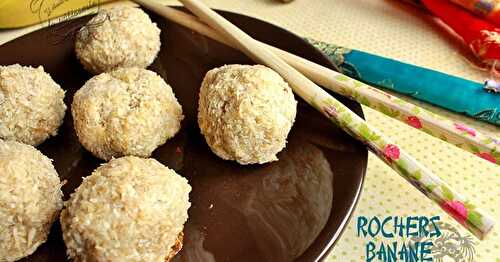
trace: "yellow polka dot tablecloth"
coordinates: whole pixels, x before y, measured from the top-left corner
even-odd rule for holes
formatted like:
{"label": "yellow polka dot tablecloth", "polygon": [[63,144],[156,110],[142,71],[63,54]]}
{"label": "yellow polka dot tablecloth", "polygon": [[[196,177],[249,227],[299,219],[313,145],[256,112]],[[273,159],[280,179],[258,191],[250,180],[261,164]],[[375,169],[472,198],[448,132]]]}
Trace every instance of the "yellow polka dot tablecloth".
{"label": "yellow polka dot tablecloth", "polygon": [[[465,58],[468,51],[456,38],[444,32],[432,17],[425,14],[415,7],[396,0],[297,0],[286,4],[271,0],[203,0],[212,7],[245,14],[276,24],[302,36],[368,52],[436,70],[475,81],[482,81],[487,77],[487,73],[475,67]],[[443,250],[442,257],[434,257],[434,261],[491,261],[500,262],[500,225],[496,226],[485,240],[480,241],[473,237],[440,209],[375,156],[370,153],[365,183],[361,197],[349,225],[325,261],[366,261],[367,242],[378,243],[386,241],[379,236],[371,237],[358,236],[357,225],[359,217],[371,218],[375,216],[382,219],[389,216],[398,217],[423,216],[428,217],[440,216],[444,234],[450,236],[436,244],[442,245]],[[500,167],[483,160],[431,136],[414,129],[369,108],[364,107],[365,116],[369,123],[389,136],[399,145],[455,188],[469,197],[496,220],[500,222]],[[485,133],[496,137],[500,137],[500,128],[473,120],[405,97],[400,97],[427,109],[456,121],[463,122]],[[29,29],[15,30],[0,32],[0,43],[19,35],[26,33]],[[458,242],[465,251],[455,252],[445,252],[450,241]],[[405,242],[412,239],[396,238],[389,241]],[[177,1],[161,1],[166,4],[178,4]],[[465,255],[459,252],[470,252]]]}

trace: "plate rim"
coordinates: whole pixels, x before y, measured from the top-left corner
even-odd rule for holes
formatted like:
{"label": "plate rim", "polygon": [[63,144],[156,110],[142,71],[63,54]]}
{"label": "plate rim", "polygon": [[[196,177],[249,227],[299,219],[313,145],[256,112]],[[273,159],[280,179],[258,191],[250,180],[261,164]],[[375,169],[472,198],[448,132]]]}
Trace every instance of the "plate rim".
{"label": "plate rim", "polygon": [[[331,234],[327,243],[317,255],[314,261],[323,261],[332,251],[337,242],[345,232],[346,228],[350,222],[357,207],[363,190],[368,164],[368,148],[363,145],[363,150],[359,153],[362,154],[362,162],[358,185],[354,188],[355,192],[352,202],[347,211],[345,217],[341,222],[338,230]],[[280,30],[283,34],[287,34],[298,40],[304,45],[310,47],[311,51],[315,53],[318,57],[322,57],[323,61],[321,65],[333,70],[338,71],[338,67],[328,58],[328,56],[308,42],[302,37],[285,28],[271,22],[263,20],[259,18],[244,14],[220,9],[212,9],[220,14],[241,17],[264,24],[275,29]],[[46,30],[51,27],[43,27],[29,32],[6,42],[0,45],[1,48],[7,45],[12,45],[18,40],[45,29]],[[317,237],[311,244],[295,261],[306,261],[304,257],[303,257],[317,240]],[[355,112],[365,120],[365,116],[363,108],[360,103],[350,100],[357,106],[359,106],[359,112]],[[62,22],[65,23],[70,22],[85,17],[92,16],[93,14],[83,16]],[[184,11],[188,10],[181,6],[173,6],[169,6]],[[155,13],[145,8],[140,7],[149,14]],[[332,211],[327,221],[330,221],[333,213]],[[327,90],[327,92],[332,93],[332,92]],[[335,205],[335,198],[333,201]]]}

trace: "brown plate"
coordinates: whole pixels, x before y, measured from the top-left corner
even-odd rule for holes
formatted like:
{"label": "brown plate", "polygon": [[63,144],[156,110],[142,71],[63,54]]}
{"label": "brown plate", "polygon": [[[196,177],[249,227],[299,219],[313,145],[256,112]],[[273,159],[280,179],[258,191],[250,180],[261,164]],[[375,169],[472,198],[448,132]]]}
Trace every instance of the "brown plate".
{"label": "brown plate", "polygon": [[[279,154],[279,161],[264,165],[241,166],[233,162],[221,160],[210,151],[199,131],[196,121],[198,89],[206,70],[226,64],[239,63],[249,64],[253,62],[241,53],[203,37],[191,31],[151,14],[162,30],[162,49],[157,59],[150,68],[163,76],[172,87],[183,108],[186,118],[183,122],[183,128],[176,136],[154,152],[153,157],[187,177],[193,189],[190,195],[192,206],[189,211],[189,219],[184,228],[184,247],[173,261],[315,261],[323,258],[336,241],[346,225],[356,204],[361,189],[367,162],[367,149],[329,122],[311,107],[300,101],[296,123],[292,129],[286,149]],[[73,47],[74,32],[90,18],[86,17],[29,34],[0,47],[0,64],[43,65],[46,71],[66,90],[66,105],[70,105],[74,93],[91,75],[86,72],[75,58]],[[68,181],[63,190],[66,198],[101,162],[81,147],[73,131],[71,115],[68,108],[64,124],[59,131],[59,135],[44,142],[38,149],[53,159],[61,178]],[[273,25],[247,16],[226,12],[221,12],[225,17],[256,38],[331,68],[335,68],[323,55],[296,35]],[[48,241],[25,261],[65,261],[65,247],[61,237],[60,226],[57,222],[53,227]],[[362,116],[361,106],[357,103],[337,97],[350,108]]]}

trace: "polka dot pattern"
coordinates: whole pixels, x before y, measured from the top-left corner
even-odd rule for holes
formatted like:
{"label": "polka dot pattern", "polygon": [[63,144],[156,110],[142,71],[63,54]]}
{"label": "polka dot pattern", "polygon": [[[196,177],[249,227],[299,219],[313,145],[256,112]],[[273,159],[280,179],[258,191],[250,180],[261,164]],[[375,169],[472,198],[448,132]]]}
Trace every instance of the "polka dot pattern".
{"label": "polka dot pattern", "polygon": [[[286,5],[274,0],[203,0],[212,7],[253,16],[280,26],[300,35],[381,55],[476,81],[483,81],[487,74],[471,65],[469,52],[455,37],[444,33],[440,25],[430,16],[410,5],[394,0],[296,0]],[[374,126],[389,136],[422,163],[428,167],[459,191],[472,198],[475,203],[500,221],[500,168],[488,162],[424,133],[420,132],[369,108],[364,107],[366,118]],[[442,220],[454,226],[463,235],[469,234],[436,206],[380,160],[370,152],[366,178],[362,194],[352,219],[343,235],[331,252],[326,261],[360,261],[365,259],[365,246],[367,241],[382,239],[361,238],[356,236],[356,217],[361,216],[441,216]],[[475,261],[500,261],[500,230],[497,224],[486,240],[481,241],[475,240]],[[470,119],[402,96],[402,98],[455,121],[463,122],[485,133],[496,137],[500,136],[500,128]],[[162,0],[164,4],[179,5],[175,0]]]}

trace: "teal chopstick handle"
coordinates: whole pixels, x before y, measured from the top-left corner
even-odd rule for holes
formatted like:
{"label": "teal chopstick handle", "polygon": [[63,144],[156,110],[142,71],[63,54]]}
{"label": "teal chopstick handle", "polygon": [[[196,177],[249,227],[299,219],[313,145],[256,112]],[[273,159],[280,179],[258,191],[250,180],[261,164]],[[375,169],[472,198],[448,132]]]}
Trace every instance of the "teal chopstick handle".
{"label": "teal chopstick handle", "polygon": [[447,109],[459,113],[485,121],[496,125],[500,125],[500,95],[485,90],[481,84],[432,70],[369,54],[364,52],[354,50],[344,56],[345,60],[345,64],[353,65],[362,80],[371,84],[386,88]]}
{"label": "teal chopstick handle", "polygon": [[388,89],[392,91],[410,96],[416,99],[436,105],[454,112],[460,113],[496,125],[500,125],[500,94],[495,94],[484,89],[482,84],[446,74],[433,70],[412,65],[391,59],[356,50],[352,50],[325,43],[309,40],[320,49],[341,69],[344,74],[364,82],[368,84]]}

